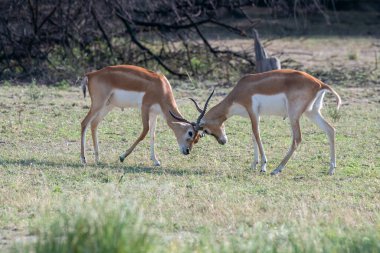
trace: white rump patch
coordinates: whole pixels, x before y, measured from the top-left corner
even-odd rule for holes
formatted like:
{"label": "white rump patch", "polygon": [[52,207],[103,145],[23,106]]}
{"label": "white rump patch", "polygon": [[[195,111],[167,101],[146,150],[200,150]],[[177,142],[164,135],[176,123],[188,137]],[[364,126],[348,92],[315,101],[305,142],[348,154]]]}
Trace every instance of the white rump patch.
{"label": "white rump patch", "polygon": [[315,97],[312,102],[308,105],[307,111],[312,111],[312,110],[316,111],[320,111],[323,106],[323,99],[325,94],[325,90],[322,90],[318,91]]}
{"label": "white rump patch", "polygon": [[273,115],[285,117],[288,116],[287,107],[287,99],[284,93],[279,93],[281,94],[271,95],[267,95],[255,94],[252,98],[252,107],[254,112],[258,115]]}
{"label": "white rump patch", "polygon": [[143,98],[145,94],[145,92],[139,92],[116,89],[113,93],[110,99],[110,103],[115,106],[118,107],[122,108],[129,107],[136,107],[141,109],[142,103]]}

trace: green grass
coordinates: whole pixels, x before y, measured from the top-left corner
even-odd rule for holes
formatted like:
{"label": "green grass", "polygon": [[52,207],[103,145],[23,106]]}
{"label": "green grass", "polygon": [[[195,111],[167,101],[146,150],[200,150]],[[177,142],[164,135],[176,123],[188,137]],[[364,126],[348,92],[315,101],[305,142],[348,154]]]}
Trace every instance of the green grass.
{"label": "green grass", "polygon": [[[77,247],[73,252],[107,252],[106,247],[115,247],[110,252],[170,252],[376,252],[380,249],[380,169],[380,131],[379,95],[376,88],[337,88],[344,102],[339,116],[328,111],[335,106],[335,101],[328,96],[323,114],[337,128],[337,164],[336,175],[328,177],[329,159],[327,137],[306,119],[301,122],[304,141],[283,172],[276,177],[250,170],[252,155],[251,130],[247,119],[236,117],[227,121],[226,127],[229,143],[223,147],[210,137],[203,138],[188,157],[180,154],[174,136],[161,117],[158,124],[156,146],[162,167],[153,167],[149,158],[149,142],[147,137],[121,165],[117,157],[131,145],[141,130],[139,114],[136,110],[113,110],[100,125],[99,130],[101,164],[97,165],[93,162],[91,138],[88,132],[87,145],[88,166],[80,165],[80,122],[88,111],[89,99],[83,100],[80,88],[48,88],[35,85],[30,87],[2,86],[0,92],[0,248],[21,252],[69,252],[70,247]],[[269,171],[275,168],[285,154],[290,144],[290,133],[287,121],[273,117],[264,117],[261,123],[262,138],[269,162]],[[193,91],[174,89],[181,112],[190,118],[196,116],[196,111],[187,99]],[[205,98],[207,92],[201,91],[190,96]],[[216,96],[212,104],[223,98]],[[104,238],[116,238],[113,243]]]}
{"label": "green grass", "polygon": [[138,214],[125,204],[114,205],[112,200],[103,201],[96,197],[90,204],[76,203],[83,207],[77,208],[75,215],[64,207],[58,212],[59,217],[54,218],[52,222],[47,225],[43,223],[34,232],[36,236],[36,243],[16,244],[10,251],[15,252],[34,252],[38,253],[53,252],[59,253],[74,252],[158,252],[298,252],[377,252],[380,246],[378,239],[380,235],[379,231],[373,230],[365,230],[353,231],[336,223],[325,226],[305,227],[303,223],[290,222],[277,226],[259,223],[253,226],[241,226],[236,230],[236,235],[227,237],[222,241],[218,241],[211,237],[209,232],[204,229],[198,232],[201,236],[199,240],[191,243],[160,241],[159,235],[154,235],[143,222],[142,213]]}
{"label": "green grass", "polygon": [[[13,252],[53,252],[57,253],[78,252],[151,252],[155,244],[155,237],[149,234],[147,228],[142,225],[142,219],[124,206],[115,206],[111,203],[105,204],[100,204],[97,198],[96,203],[92,205],[91,209],[87,209],[79,207],[74,215],[70,211],[66,211],[64,207],[59,212],[59,217],[54,219],[52,223],[47,226],[43,223],[35,232],[37,239],[34,244],[17,245],[12,248]],[[78,207],[84,203],[77,203]]]}

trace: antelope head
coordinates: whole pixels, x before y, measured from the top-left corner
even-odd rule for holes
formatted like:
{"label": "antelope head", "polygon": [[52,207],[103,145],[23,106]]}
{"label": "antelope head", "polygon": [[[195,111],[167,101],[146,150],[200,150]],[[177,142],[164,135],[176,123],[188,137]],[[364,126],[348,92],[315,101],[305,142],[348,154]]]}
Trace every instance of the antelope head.
{"label": "antelope head", "polygon": [[180,122],[187,124],[191,126],[194,132],[194,133],[191,137],[193,138],[187,138],[186,141],[192,143],[189,143],[189,149],[187,153],[191,150],[192,146],[198,142],[201,137],[203,137],[203,124],[202,119],[206,113],[209,102],[214,93],[214,89],[211,94],[209,96],[202,110],[200,107],[194,99],[190,98],[190,99],[195,105],[197,109],[200,114],[195,122],[191,122],[188,120],[178,116],[173,113],[173,112],[169,111],[169,112],[173,118]]}

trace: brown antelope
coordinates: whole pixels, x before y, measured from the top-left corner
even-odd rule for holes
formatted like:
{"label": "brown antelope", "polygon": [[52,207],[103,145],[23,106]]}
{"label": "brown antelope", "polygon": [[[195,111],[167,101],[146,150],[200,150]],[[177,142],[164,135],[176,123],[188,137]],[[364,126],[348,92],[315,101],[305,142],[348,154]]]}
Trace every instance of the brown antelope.
{"label": "brown antelope", "polygon": [[150,157],[156,166],[161,165],[155,154],[154,144],[155,138],[155,132],[157,116],[160,114],[164,117],[169,127],[173,130],[180,148],[180,152],[185,155],[189,154],[193,145],[199,138],[199,136],[194,128],[195,123],[179,121],[171,116],[182,117],[177,107],[170,84],[164,75],[158,74],[137,66],[123,65],[106,67],[100,70],[88,73],[82,82],[82,87],[85,98],[87,85],[91,99],[91,108],[81,124],[81,159],[82,163],[86,163],[85,154],[85,135],[88,125],[91,124],[91,129],[94,148],[95,162],[99,162],[99,150],[97,134],[97,128],[99,124],[109,111],[115,107],[123,108],[128,107],[136,107],[140,109],[141,113],[143,129],[140,135],[128,150],[120,156],[121,163],[131,153],[140,141],[142,141],[150,129]]}
{"label": "brown antelope", "polygon": [[[227,96],[218,104],[210,109],[196,127],[196,129],[203,130],[203,133],[213,135],[220,144],[224,144],[228,141],[225,132],[224,122],[230,117],[234,115],[238,115],[249,117],[252,125],[254,146],[254,159],[251,167],[255,170],[258,163],[258,151],[260,152],[261,158],[261,173],[266,171],[267,159],[262,144],[259,131],[259,123],[261,115],[277,115],[285,118],[288,117],[291,125],[293,139],[289,150],[279,165],[271,174],[274,175],[281,172],[297,147],[301,142],[301,134],[299,121],[302,114],[304,114],[326,133],[329,141],[330,149],[330,166],[329,175],[334,174],[336,165],[335,146],[335,130],[322,116],[320,112],[323,104],[323,99],[326,91],[330,92],[336,97],[338,110],[341,103],[341,98],[332,88],[316,78],[306,73],[294,70],[275,70],[258,74],[244,76]],[[199,106],[194,101],[199,111]]]}

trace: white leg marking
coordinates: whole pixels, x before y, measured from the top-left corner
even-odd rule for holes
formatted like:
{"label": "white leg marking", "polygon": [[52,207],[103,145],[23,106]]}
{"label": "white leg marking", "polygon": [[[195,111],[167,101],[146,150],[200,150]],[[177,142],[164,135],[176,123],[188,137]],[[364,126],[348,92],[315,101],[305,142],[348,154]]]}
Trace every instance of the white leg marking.
{"label": "white leg marking", "polygon": [[[84,134],[83,132],[81,140],[81,145],[83,148],[84,149],[85,149],[86,137],[87,125],[84,130]],[[82,154],[81,153],[80,159],[82,164],[86,164],[87,163],[86,160],[85,156]]]}
{"label": "white leg marking", "polygon": [[261,159],[261,168],[260,172],[266,172],[267,160],[265,153],[264,153]]}
{"label": "white leg marking", "polygon": [[150,132],[150,158],[153,162],[155,167],[156,166],[160,166],[160,163],[155,154],[155,150],[154,146],[155,140],[155,132],[157,120],[157,117],[158,115],[154,113],[151,113],[149,119],[150,128],[149,126]]}
{"label": "white leg marking", "polygon": [[307,112],[306,115],[313,122],[322,130],[326,133],[327,136],[329,141],[330,151],[330,165],[329,174],[332,175],[335,173],[336,162],[335,145],[335,130],[323,117],[318,111],[312,110],[314,111]]}
{"label": "white leg marking", "polygon": [[[266,172],[267,160],[267,158],[265,154],[265,151],[263,146],[262,141],[259,142],[259,144],[256,140],[256,146],[259,150],[261,147],[262,152],[261,157],[261,167],[260,172]],[[255,114],[257,121],[257,129],[260,140],[261,140],[261,139],[260,132],[260,117],[259,110],[260,104],[255,103],[255,104],[252,105],[253,113]]]}
{"label": "white leg marking", "polygon": [[[249,116],[251,117],[251,122],[254,122],[255,118],[256,120],[256,124],[253,124],[253,132],[256,145],[261,154],[261,167],[260,172],[266,172],[267,159],[265,153],[262,143],[260,135],[259,125],[260,121],[260,117],[258,112],[258,108],[259,107],[255,106],[253,108],[253,115]],[[255,128],[257,132],[257,136],[255,136],[255,130],[254,130]]]}
{"label": "white leg marking", "polygon": [[99,163],[99,149],[98,138],[97,129],[99,124],[104,118],[108,113],[108,112],[112,110],[113,106],[109,105],[104,107],[97,113],[97,114],[95,118],[91,121],[91,129],[93,142],[94,148],[95,163]]}
{"label": "white leg marking", "polygon": [[[89,123],[90,125],[92,121],[96,116],[97,115],[96,113],[92,115],[87,115],[86,117],[90,116],[86,124],[82,130],[81,137],[81,158],[80,156],[81,162],[82,164],[86,164],[85,152],[86,146],[86,133]],[[86,118],[85,119],[86,121]]]}
{"label": "white leg marking", "polygon": [[255,139],[254,134],[252,137],[253,141],[254,151],[254,159],[252,163],[251,168],[255,170],[257,169],[257,165],[259,160],[259,152],[257,143]]}

